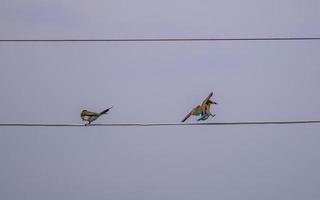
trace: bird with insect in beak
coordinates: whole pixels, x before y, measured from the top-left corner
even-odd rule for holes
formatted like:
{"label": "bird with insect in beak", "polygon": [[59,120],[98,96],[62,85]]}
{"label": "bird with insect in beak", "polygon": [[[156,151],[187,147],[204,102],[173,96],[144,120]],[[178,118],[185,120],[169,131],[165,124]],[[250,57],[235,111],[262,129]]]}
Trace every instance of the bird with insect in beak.
{"label": "bird with insect in beak", "polygon": [[81,114],[80,114],[82,121],[87,121],[88,123],[84,125],[89,125],[98,118],[102,115],[107,114],[112,107],[113,109],[113,106],[99,113],[89,111],[85,110],[82,110]]}
{"label": "bird with insect in beak", "polygon": [[196,120],[198,121],[202,121],[207,120],[210,116],[214,117],[215,115],[215,114],[213,115],[210,110],[212,104],[217,104],[219,103],[210,100],[210,99],[213,95],[213,92],[211,92],[208,96],[202,103],[202,104],[195,107],[192,110],[182,121],[183,122],[185,122],[189,117],[193,115],[196,116],[200,116],[200,118]]}

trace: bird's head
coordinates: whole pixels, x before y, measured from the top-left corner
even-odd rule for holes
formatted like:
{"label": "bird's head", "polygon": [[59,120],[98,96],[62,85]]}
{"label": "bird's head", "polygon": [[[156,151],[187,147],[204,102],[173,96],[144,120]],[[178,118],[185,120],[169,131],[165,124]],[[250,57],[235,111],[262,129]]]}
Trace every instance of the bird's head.
{"label": "bird's head", "polygon": [[81,116],[85,114],[87,111],[88,110],[82,110],[81,112]]}

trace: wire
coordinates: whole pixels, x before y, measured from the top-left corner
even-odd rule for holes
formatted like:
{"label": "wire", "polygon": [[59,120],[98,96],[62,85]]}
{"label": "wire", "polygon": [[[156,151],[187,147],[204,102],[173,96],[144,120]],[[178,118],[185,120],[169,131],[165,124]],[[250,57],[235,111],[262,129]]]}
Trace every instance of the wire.
{"label": "wire", "polygon": [[0,127],[88,127],[92,126],[99,127],[144,127],[165,126],[220,126],[241,125],[271,125],[292,124],[320,124],[320,120],[310,120],[306,121],[307,120],[303,121],[254,121],[232,122],[224,122],[202,123],[126,123],[98,124],[93,124],[86,126],[82,124],[61,124],[33,123],[27,124],[29,123],[9,123],[5,124],[5,123],[0,124]]}
{"label": "wire", "polygon": [[320,37],[258,37],[254,38],[148,38],[142,39],[137,38],[119,39],[0,39],[0,42],[54,42],[191,42],[212,41],[278,41],[299,40],[320,40]]}

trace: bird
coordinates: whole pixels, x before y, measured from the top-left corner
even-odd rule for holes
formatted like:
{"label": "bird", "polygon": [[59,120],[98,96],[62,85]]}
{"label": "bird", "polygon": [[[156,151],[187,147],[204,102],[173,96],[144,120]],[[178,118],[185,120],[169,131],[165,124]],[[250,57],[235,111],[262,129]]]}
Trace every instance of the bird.
{"label": "bird", "polygon": [[89,125],[98,118],[102,115],[107,114],[112,107],[113,109],[113,106],[109,108],[102,111],[103,112],[98,113],[85,110],[82,110],[81,114],[80,114],[82,121],[87,121],[88,123],[84,125]]}
{"label": "bird", "polygon": [[203,101],[201,105],[198,105],[191,110],[191,112],[180,122],[185,122],[191,115],[200,116],[200,118],[196,120],[199,121],[207,120],[210,116],[214,117],[215,115],[215,114],[213,115],[210,110],[211,106],[211,104],[217,104],[219,103],[210,100],[210,99],[213,95],[213,93],[212,91],[204,101]]}

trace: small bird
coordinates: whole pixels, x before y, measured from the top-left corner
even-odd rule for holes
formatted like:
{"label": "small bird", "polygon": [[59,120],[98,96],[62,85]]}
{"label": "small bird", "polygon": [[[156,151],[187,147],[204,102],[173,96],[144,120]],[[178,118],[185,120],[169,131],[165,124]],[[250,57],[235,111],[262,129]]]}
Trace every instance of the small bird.
{"label": "small bird", "polygon": [[82,121],[87,121],[88,123],[84,125],[90,125],[92,121],[94,121],[102,115],[105,114],[107,114],[112,107],[113,109],[113,106],[99,113],[87,111],[88,110],[82,110],[81,115],[80,115],[82,119]]}
{"label": "small bird", "polygon": [[202,103],[203,104],[199,105],[192,109],[192,111],[181,121],[184,122],[192,115],[199,116],[201,117],[196,121],[198,121],[207,120],[210,116],[214,117],[215,115],[212,114],[210,110],[211,104],[217,104],[219,103],[210,100],[210,99],[213,95],[213,92],[211,92],[208,96]]}

